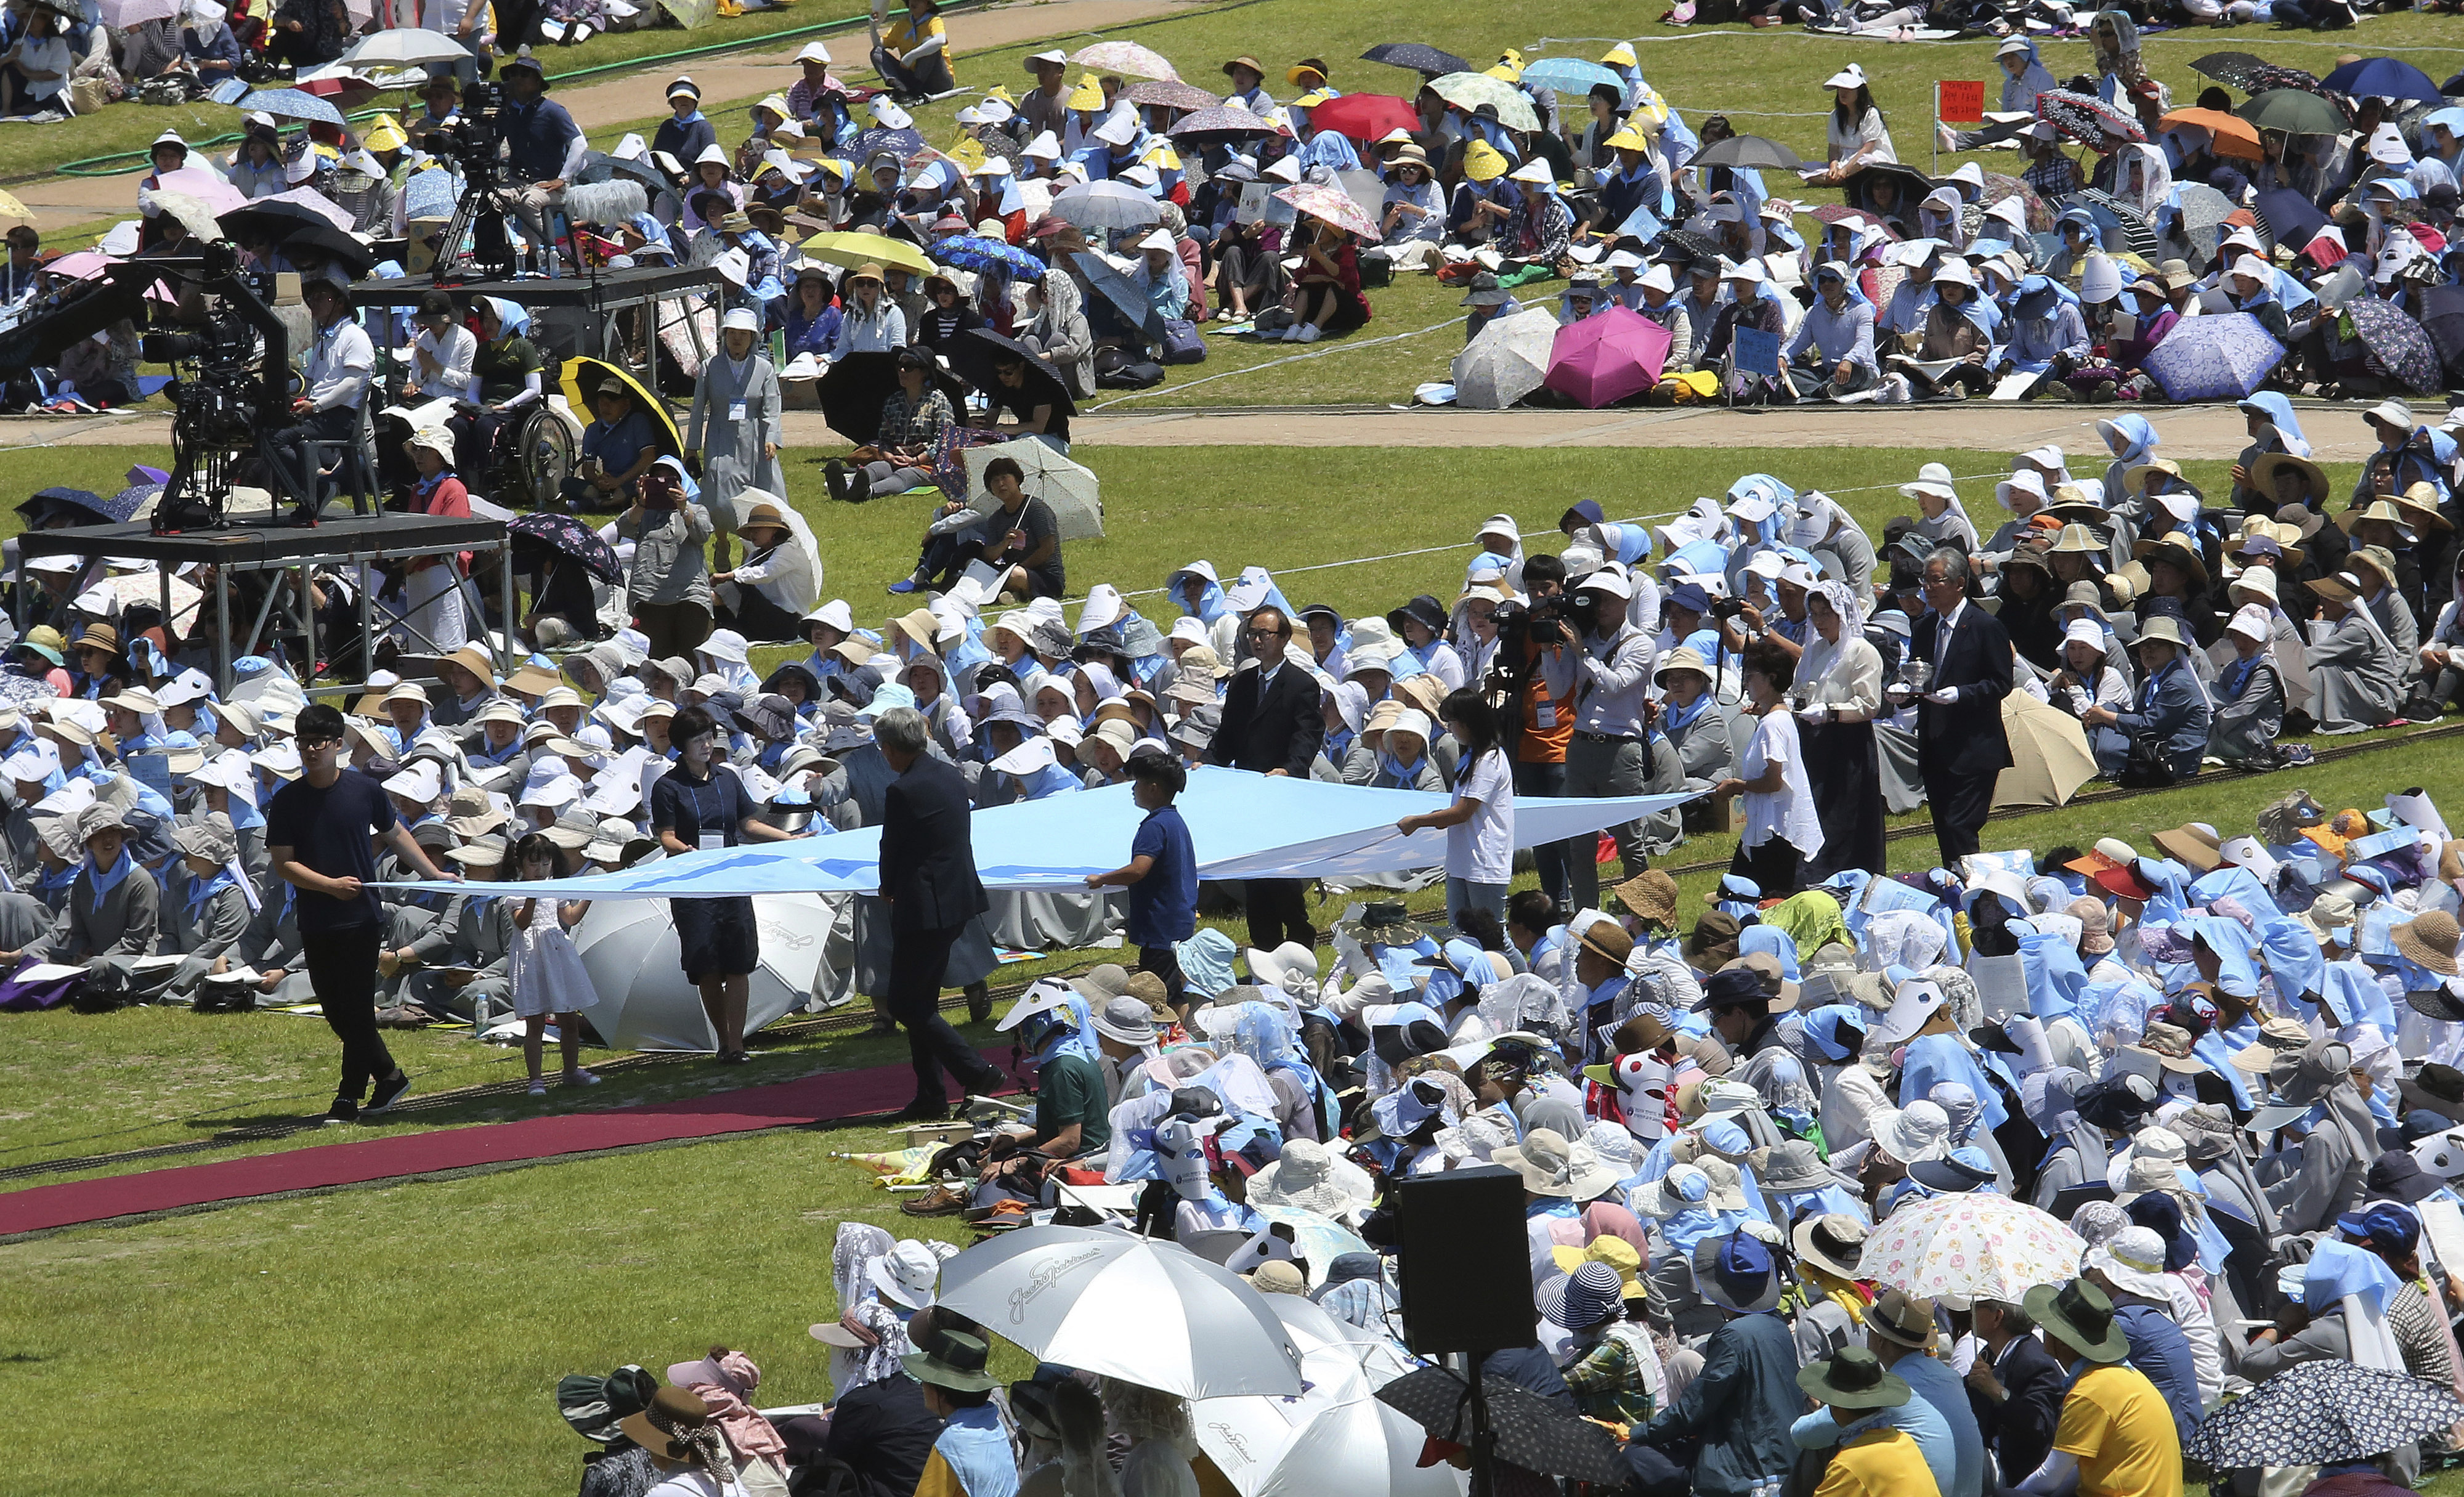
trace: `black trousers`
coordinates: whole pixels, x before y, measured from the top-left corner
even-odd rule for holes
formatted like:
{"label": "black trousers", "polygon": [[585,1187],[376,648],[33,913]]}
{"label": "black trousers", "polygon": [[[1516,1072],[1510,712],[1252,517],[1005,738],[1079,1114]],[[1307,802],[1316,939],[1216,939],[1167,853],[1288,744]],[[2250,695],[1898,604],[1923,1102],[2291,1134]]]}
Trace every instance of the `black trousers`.
{"label": "black trousers", "polygon": [[1749,851],[1742,846],[1735,848],[1729,871],[1752,879],[1766,898],[1792,894],[1797,891],[1802,853],[1784,838],[1772,835]]}
{"label": "black trousers", "polygon": [[891,964],[881,1007],[906,1030],[917,1082],[917,1100],[945,1106],[944,1069],[966,1089],[987,1090],[1001,1078],[939,1013],[938,1004],[952,947],[965,928],[961,926],[932,930],[893,930]]}
{"label": "black trousers", "polygon": [[1998,773],[1982,777],[1965,776],[1937,771],[1925,774],[1928,808],[1936,828],[1941,866],[1958,874],[1960,858],[1980,851],[1979,832],[1989,818]]}
{"label": "black trousers", "polygon": [[1289,939],[1313,948],[1317,943],[1317,933],[1309,921],[1307,898],[1308,880],[1253,878],[1244,881],[1244,902],[1252,948],[1268,952]]}
{"label": "black trousers", "polygon": [[301,934],[304,963],[326,1022],[342,1044],[341,1071],[337,1096],[357,1104],[371,1082],[392,1076],[397,1068],[380,1035],[373,1017],[378,960],[385,928],[373,922],[338,931]]}
{"label": "black trousers", "polygon": [[1176,946],[1170,944],[1140,946],[1137,970],[1154,974],[1161,980],[1165,986],[1168,1002],[1177,1010],[1185,1000],[1185,975],[1177,960]]}

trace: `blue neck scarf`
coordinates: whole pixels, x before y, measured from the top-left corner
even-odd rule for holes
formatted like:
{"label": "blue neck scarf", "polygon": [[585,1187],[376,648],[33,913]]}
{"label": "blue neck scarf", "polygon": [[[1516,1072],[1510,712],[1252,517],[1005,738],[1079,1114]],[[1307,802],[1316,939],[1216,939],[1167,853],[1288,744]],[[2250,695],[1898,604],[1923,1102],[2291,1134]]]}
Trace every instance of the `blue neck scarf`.
{"label": "blue neck scarf", "polygon": [[236,881],[226,868],[206,879],[199,879],[192,875],[187,879],[187,892],[185,908],[189,921],[193,926],[205,906],[222,890],[236,888]]}
{"label": "blue neck scarf", "polygon": [[89,852],[83,870],[87,882],[93,908],[99,909],[102,902],[133,870],[133,861],[124,843],[116,862],[108,870],[96,867]]}
{"label": "blue neck scarf", "polygon": [[1682,707],[1666,709],[1660,719],[1660,724],[1663,732],[1670,733],[1682,732],[1695,721],[1709,706],[1712,700],[1712,693],[1705,691],[1691,702]]}

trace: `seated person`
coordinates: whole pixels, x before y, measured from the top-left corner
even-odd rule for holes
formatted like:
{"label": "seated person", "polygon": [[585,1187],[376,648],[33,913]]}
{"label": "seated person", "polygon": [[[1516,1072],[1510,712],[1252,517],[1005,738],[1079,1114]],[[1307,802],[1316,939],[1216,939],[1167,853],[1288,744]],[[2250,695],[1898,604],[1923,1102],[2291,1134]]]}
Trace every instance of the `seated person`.
{"label": "seated person", "polygon": [[[1018,355],[1004,351],[996,354],[993,363],[994,384],[983,392],[992,407],[983,419],[1005,438],[1032,435],[1065,455],[1069,451],[1068,427],[1070,410],[1059,401],[1049,379],[1040,378],[1029,387],[1027,361]],[[1002,416],[1014,417],[1015,425],[999,425]]]}
{"label": "seated person", "polygon": [[631,506],[639,477],[661,456],[654,425],[649,413],[638,410],[630,390],[612,381],[602,385],[592,401],[598,419],[584,429],[577,472],[563,484],[563,498],[574,509],[621,510]]}
{"label": "seated person", "polygon": [[874,440],[865,449],[878,455],[859,466],[834,458],[825,468],[825,483],[833,498],[852,503],[930,485],[933,481],[931,468],[942,435],[958,421],[948,396],[931,384],[932,355],[912,346],[898,351],[895,365],[899,386],[885,402]]}
{"label": "seated person", "polygon": [[985,489],[1001,505],[972,525],[958,530],[946,528],[966,508],[953,503],[943,507],[942,519],[928,536],[915,574],[889,588],[893,593],[910,593],[926,587],[945,588],[957,581],[976,559],[1001,569],[999,587],[1029,598],[1066,595],[1066,575],[1056,517],[1047,502],[1024,492],[1023,468],[1013,458],[1000,457],[985,465]]}
{"label": "seated person", "polygon": [[2230,763],[2263,764],[2272,761],[2275,742],[2286,708],[2286,695],[2281,674],[2272,651],[2273,619],[2265,605],[2250,603],[2239,610],[2224,631],[2235,653],[2234,660],[2217,671],[2212,691],[2213,703],[2209,752]]}
{"label": "seated person", "polygon": [[2137,650],[2143,672],[2133,706],[2125,712],[2103,706],[2089,706],[2080,712],[2080,720],[2090,726],[2090,742],[2101,774],[2112,776],[2122,773],[2135,740],[2154,740],[2167,766],[2179,778],[2194,777],[2208,746],[2212,713],[2186,660],[2189,646],[2179,620],[2168,613],[2152,616],[2143,624]]}

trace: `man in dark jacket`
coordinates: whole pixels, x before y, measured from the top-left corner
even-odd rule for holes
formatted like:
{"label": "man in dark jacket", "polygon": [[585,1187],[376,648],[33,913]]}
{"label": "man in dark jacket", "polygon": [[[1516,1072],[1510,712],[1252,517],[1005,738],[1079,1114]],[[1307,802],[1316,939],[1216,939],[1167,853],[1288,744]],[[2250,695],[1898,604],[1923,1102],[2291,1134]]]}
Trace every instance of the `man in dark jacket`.
{"label": "man in dark jacket", "polygon": [[896,778],[884,791],[880,872],[880,895],[891,904],[892,952],[882,1007],[907,1029],[918,1092],[900,1119],[932,1120],[947,1116],[949,1105],[942,1084],[944,1068],[970,1091],[990,1091],[1007,1080],[998,1068],[985,1062],[939,1014],[938,1002],[952,947],[971,919],[990,907],[973,861],[968,791],[957,768],[927,753],[928,728],[920,714],[902,708],[883,713],[874,727],[874,740]]}
{"label": "man in dark jacket", "polygon": [[[1267,775],[1307,779],[1325,737],[1320,687],[1315,677],[1285,658],[1293,626],[1279,610],[1268,605],[1249,615],[1244,636],[1256,663],[1234,677],[1224,699],[1221,724],[1207,750],[1208,761]],[[1304,879],[1248,879],[1244,887],[1251,948],[1269,952],[1288,939],[1312,948],[1319,936],[1309,918]]]}
{"label": "man in dark jacket", "polygon": [[[846,1489],[855,1497],[912,1497],[944,1423],[925,1406],[921,1383],[900,1372],[891,1376],[847,1391],[831,1410],[822,1454],[829,1467],[843,1468],[853,1481]],[[929,1305],[916,1312],[908,1327],[910,1339],[920,1349],[936,1344],[942,1310]]]}
{"label": "man in dark jacket", "polygon": [[1960,858],[1977,851],[1999,773],[2013,761],[2002,715],[2002,700],[2012,689],[2013,672],[2011,640],[1995,617],[1966,600],[1970,564],[1965,553],[1947,547],[1936,550],[1925,564],[1924,595],[1930,611],[1914,625],[1913,650],[1931,667],[1919,705],[1919,766],[1934,823],[1942,866],[1957,870]]}
{"label": "man in dark jacket", "polygon": [[1788,1324],[1772,1311],[1781,1294],[1778,1266],[1769,1245],[1748,1232],[1702,1239],[1691,1255],[1697,1285],[1705,1302],[1729,1317],[1703,1345],[1704,1367],[1679,1397],[1631,1438],[1657,1448],[1688,1437],[1700,1443],[1693,1473],[1693,1490],[1700,1497],[1739,1497],[1786,1478],[1796,1457],[1790,1427],[1807,1407],[1795,1381],[1796,1349]]}
{"label": "man in dark jacket", "polygon": [[1972,1410],[2000,1470],[1996,1485],[2009,1486],[2035,1471],[2051,1449],[2067,1384],[2062,1370],[2033,1332],[2034,1323],[2018,1305],[1981,1299],[1973,1306],[1974,1327],[1987,1354],[1975,1360],[1966,1379]]}

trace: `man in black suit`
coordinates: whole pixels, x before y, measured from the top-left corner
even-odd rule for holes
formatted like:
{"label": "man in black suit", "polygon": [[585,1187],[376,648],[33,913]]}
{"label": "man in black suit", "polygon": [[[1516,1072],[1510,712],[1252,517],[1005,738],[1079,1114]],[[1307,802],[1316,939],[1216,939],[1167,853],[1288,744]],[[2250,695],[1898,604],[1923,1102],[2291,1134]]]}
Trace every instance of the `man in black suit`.
{"label": "man in black suit", "polygon": [[938,1003],[952,947],[971,920],[990,907],[973,861],[968,787],[957,767],[927,753],[928,730],[922,715],[909,709],[891,709],[875,721],[873,738],[897,777],[884,791],[880,872],[880,896],[890,903],[892,951],[883,1005],[891,1018],[907,1028],[918,1092],[900,1120],[934,1120],[949,1113],[942,1074],[944,1068],[970,1091],[988,1092],[1006,1081],[939,1014]]}
{"label": "man in black suit", "polygon": [[[1918,709],[1919,766],[1936,830],[1941,866],[1957,873],[1962,857],[1979,850],[1979,831],[1988,819],[1998,776],[2013,760],[2002,717],[2002,700],[2013,685],[2013,652],[2008,633],[1994,616],[1968,601],[1969,558],[1955,548],[1938,548],[1925,563],[1923,588],[1930,611],[1913,627],[1913,649],[1932,667]],[[1892,689],[1903,702],[1906,688]]]}
{"label": "man in black suit", "polygon": [[[1220,726],[1207,750],[1207,761],[1268,775],[1307,778],[1325,736],[1320,685],[1311,674],[1285,658],[1293,626],[1279,610],[1269,605],[1251,614],[1245,624],[1246,641],[1256,663],[1234,677],[1225,697]],[[1309,921],[1305,879],[1250,879],[1243,881],[1251,948],[1268,952],[1288,939],[1314,948],[1318,934]]]}
{"label": "man in black suit", "polygon": [[2001,1474],[1997,1486],[2010,1486],[2037,1469],[2052,1447],[2066,1390],[2066,1378],[2055,1356],[2033,1332],[2033,1322],[2018,1305],[1981,1299],[1973,1307],[1974,1327],[1984,1348],[1965,1379],[1979,1429],[1995,1457]]}

